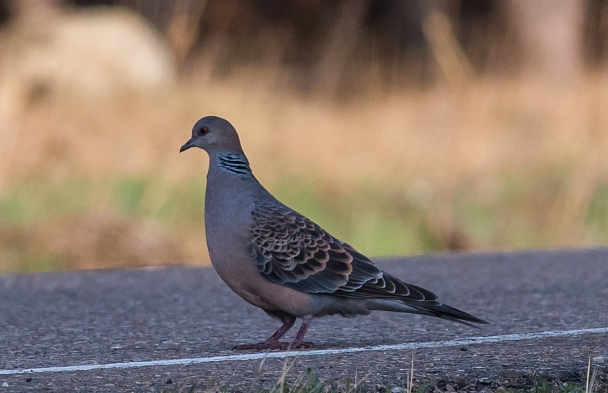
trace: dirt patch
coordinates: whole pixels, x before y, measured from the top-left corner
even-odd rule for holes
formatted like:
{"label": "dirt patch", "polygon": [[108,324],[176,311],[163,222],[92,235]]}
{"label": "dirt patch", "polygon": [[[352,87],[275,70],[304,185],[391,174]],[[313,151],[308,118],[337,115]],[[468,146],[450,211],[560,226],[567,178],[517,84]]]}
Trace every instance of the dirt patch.
{"label": "dirt patch", "polygon": [[74,269],[93,268],[109,268],[121,266],[137,267],[155,265],[171,265],[184,259],[178,243],[172,236],[164,232],[157,224],[147,221],[129,220],[106,214],[89,213],[69,218],[65,218],[31,228],[0,227],[0,245],[7,270],[15,270],[38,263],[43,266],[32,266],[33,270],[44,270],[44,265],[57,264],[61,266],[49,266]]}

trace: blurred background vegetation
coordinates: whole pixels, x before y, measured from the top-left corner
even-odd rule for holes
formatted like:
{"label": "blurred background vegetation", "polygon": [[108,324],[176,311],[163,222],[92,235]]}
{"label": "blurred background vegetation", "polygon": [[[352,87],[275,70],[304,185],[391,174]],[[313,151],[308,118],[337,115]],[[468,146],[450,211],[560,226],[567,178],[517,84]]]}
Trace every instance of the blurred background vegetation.
{"label": "blurred background vegetation", "polygon": [[405,254],[449,250],[485,250],[606,244],[608,227],[608,1],[604,0],[426,0],[293,0],[151,0],[97,1],[1,0],[0,5],[0,272],[207,263],[203,222],[203,203],[207,157],[201,152],[177,153],[196,120],[208,114],[228,118],[238,129],[256,175],[280,199],[371,256]]}

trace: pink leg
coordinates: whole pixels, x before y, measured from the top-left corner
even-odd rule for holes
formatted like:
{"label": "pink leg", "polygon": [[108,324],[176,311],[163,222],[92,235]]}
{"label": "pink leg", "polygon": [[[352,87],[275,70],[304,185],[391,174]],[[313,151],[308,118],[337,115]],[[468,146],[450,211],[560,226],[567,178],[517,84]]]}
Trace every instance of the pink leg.
{"label": "pink leg", "polygon": [[287,320],[286,320],[283,324],[270,338],[265,341],[271,343],[277,342],[287,331],[288,331],[292,328],[295,323],[296,319],[297,318],[291,318]]}
{"label": "pink leg", "polygon": [[291,343],[290,348],[294,349],[299,348],[313,348],[313,342],[307,342],[303,341],[306,333],[313,319],[309,318],[303,320],[302,324],[293,342]]}
{"label": "pink leg", "polygon": [[309,348],[313,347],[312,343],[302,341],[311,322],[311,319],[305,319],[294,340],[292,343],[278,341],[286,332],[292,328],[295,323],[296,319],[295,317],[290,317],[285,319],[283,325],[269,338],[264,342],[253,344],[244,344],[233,347],[233,350],[283,350],[288,349]]}

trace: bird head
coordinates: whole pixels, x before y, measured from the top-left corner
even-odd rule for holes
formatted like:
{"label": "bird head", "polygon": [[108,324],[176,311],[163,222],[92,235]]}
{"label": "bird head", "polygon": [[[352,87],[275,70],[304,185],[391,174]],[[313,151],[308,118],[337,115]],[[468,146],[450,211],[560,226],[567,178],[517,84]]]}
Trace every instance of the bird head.
{"label": "bird head", "polygon": [[207,116],[196,122],[192,130],[192,136],[180,149],[180,153],[192,147],[198,147],[210,153],[227,151],[228,152],[242,153],[239,137],[234,127],[226,120],[222,118],[214,116]]}

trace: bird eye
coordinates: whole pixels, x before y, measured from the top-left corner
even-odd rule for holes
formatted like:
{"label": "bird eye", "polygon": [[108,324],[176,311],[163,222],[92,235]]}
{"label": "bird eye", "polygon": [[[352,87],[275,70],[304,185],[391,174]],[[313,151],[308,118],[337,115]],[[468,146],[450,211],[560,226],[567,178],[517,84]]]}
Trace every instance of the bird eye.
{"label": "bird eye", "polygon": [[199,128],[197,133],[198,133],[199,136],[203,136],[207,134],[209,130],[208,129],[207,127],[203,127]]}

